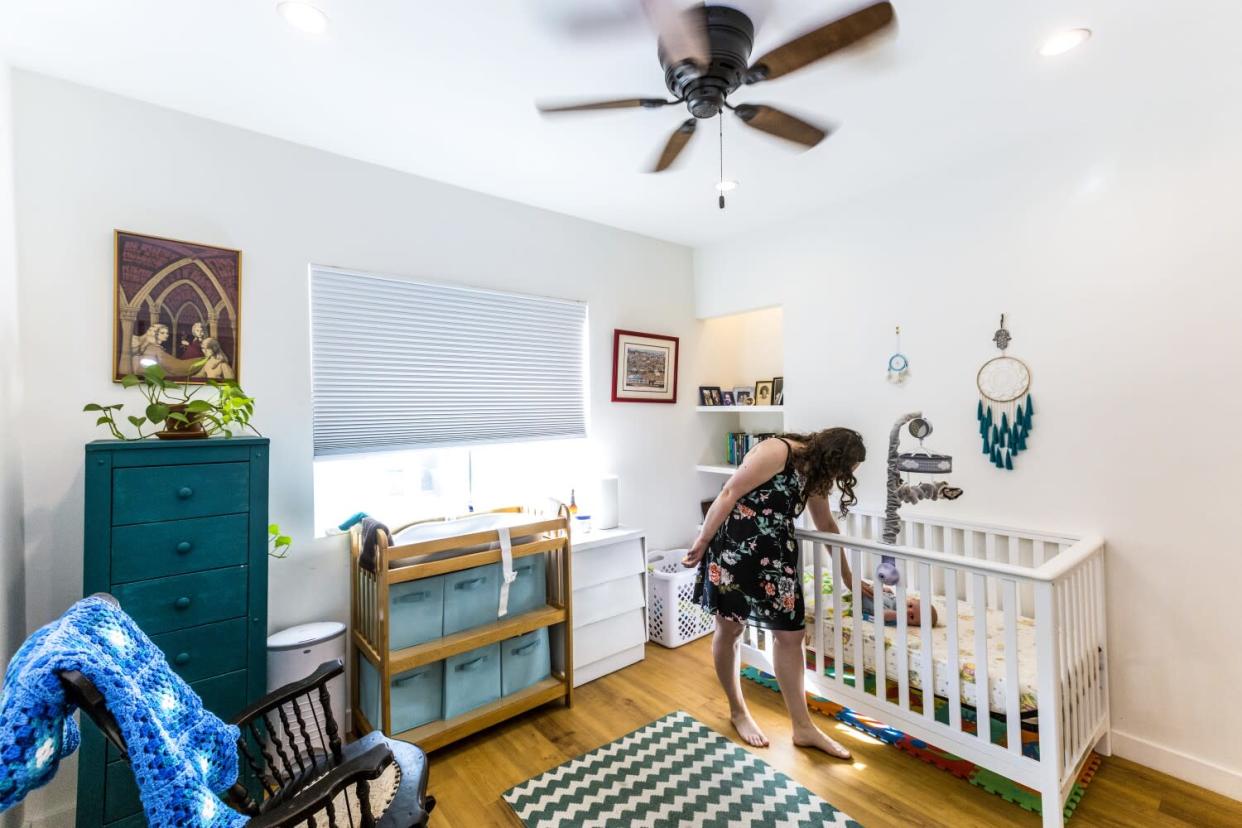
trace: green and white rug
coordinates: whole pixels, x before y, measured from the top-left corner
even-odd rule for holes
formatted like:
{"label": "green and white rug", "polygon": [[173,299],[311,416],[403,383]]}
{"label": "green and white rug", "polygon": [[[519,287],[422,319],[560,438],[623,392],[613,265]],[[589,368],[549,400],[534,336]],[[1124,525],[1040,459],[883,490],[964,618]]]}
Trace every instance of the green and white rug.
{"label": "green and white rug", "polygon": [[680,710],[670,714],[638,730],[510,789],[503,797],[527,828],[736,828],[741,825],[768,828],[818,828],[822,826],[862,826],[753,755]]}

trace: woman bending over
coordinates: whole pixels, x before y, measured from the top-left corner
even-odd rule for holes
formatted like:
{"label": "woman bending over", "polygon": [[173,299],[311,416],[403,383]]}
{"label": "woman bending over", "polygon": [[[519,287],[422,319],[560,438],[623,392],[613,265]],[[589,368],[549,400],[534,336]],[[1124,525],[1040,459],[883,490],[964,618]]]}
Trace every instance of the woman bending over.
{"label": "woman bending over", "polygon": [[769,742],[750,715],[741,691],[739,640],[747,623],[773,631],[775,672],[791,721],[794,745],[816,748],[843,760],[852,757],[848,750],[819,730],[811,721],[805,700],[803,651],[805,612],[794,520],[807,507],[818,530],[835,533],[839,531],[827,499],[834,486],[840,490],[842,513],[856,503],[854,471],[866,457],[862,437],[850,429],[832,428],[808,434],[788,434],[759,443],[745,457],[707,513],[700,534],[682,563],[687,567],[699,567],[694,599],[717,617],[713,651],[716,673],[729,701],[732,723],[743,740],[754,746],[766,746]]}

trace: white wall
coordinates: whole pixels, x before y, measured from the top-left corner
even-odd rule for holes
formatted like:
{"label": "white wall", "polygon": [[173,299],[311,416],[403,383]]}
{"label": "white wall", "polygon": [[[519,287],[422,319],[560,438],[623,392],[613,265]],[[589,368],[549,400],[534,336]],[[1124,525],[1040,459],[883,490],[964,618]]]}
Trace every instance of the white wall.
{"label": "white wall", "polygon": [[[937,429],[929,444],[957,455],[954,478],[967,495],[944,510],[997,523],[1099,533],[1106,537],[1114,749],[1124,755],[1242,799],[1242,713],[1231,702],[1242,682],[1234,608],[1242,578],[1236,519],[1242,412],[1242,341],[1238,327],[1242,259],[1236,193],[1242,162],[1231,133],[1177,129],[1165,145],[1138,137],[1073,135],[1038,147],[1016,147],[835,208],[788,227],[696,251],[696,298],[700,317],[738,311],[764,286],[757,304],[783,303],[788,427],[799,429],[844,424],[864,431],[872,456],[861,475],[863,504],[882,505],[883,473],[879,460],[891,421],[908,410],[923,409]],[[996,350],[990,340],[1003,311],[1014,337],[1010,352],[1030,362],[1037,415],[1029,450],[1009,473],[986,464],[977,439],[975,373]],[[900,323],[913,377],[901,388],[884,381],[895,325]]]}
{"label": "white wall", "polygon": [[[6,435],[0,442],[0,661],[6,663],[22,640],[24,629],[23,551],[19,440],[10,436],[22,433],[18,427],[17,410],[19,389],[18,364],[18,329],[16,247],[12,169],[13,153],[12,142],[11,73],[6,63],[0,57],[0,435]],[[20,813],[11,816],[6,813],[0,820],[0,824],[17,823]]]}
{"label": "white wall", "polygon": [[590,314],[591,428],[601,469],[619,474],[621,520],[648,529],[653,548],[685,542],[698,495],[689,468],[697,458],[681,436],[694,424],[693,397],[684,384],[678,406],[610,403],[612,329],[622,327],[682,336],[684,373],[692,376],[695,335],[689,249],[380,168],[37,75],[15,74],[22,369],[27,387],[24,408],[27,627],[44,623],[81,595],[82,443],[101,435],[80,409],[84,402],[125,399],[108,378],[114,227],[243,249],[242,386],[258,399],[257,426],[273,440],[270,513],[299,540],[289,560],[271,562],[270,618],[273,627],[319,618],[347,618],[346,557],[341,538],[313,541],[307,267],[310,262],[588,301]]}

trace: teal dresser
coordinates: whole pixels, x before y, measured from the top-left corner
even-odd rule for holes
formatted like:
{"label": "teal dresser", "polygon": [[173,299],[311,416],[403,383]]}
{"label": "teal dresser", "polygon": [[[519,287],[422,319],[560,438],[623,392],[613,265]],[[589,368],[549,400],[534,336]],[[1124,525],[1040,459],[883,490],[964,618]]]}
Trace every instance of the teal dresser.
{"label": "teal dresser", "polygon": [[[227,719],[266,692],[268,474],[269,446],[266,438],[240,437],[191,441],[96,441],[86,445],[85,496],[84,595],[105,591],[114,595],[212,711]],[[146,824],[131,770],[89,721],[84,721],[79,763],[77,818],[78,827],[140,828]]]}

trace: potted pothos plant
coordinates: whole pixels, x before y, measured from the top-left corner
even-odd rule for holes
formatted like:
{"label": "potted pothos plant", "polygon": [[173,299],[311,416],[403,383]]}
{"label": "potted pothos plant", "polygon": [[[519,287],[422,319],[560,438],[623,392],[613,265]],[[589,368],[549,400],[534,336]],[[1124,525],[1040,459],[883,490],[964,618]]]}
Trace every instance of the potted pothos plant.
{"label": "potted pothos plant", "polygon": [[[250,421],[254,410],[254,399],[246,395],[237,383],[231,380],[208,380],[206,384],[171,381],[159,365],[146,366],[143,375],[129,374],[121,379],[122,388],[138,388],[146,400],[143,416],[129,415],[124,417],[137,433],[128,437],[121,429],[117,421],[124,404],[104,405],[92,402],[84,406],[84,411],[97,414],[96,424],[107,427],[115,438],[121,440],[143,439],[154,436],[160,439],[203,439],[216,435],[233,436],[234,432],[246,429],[259,434]],[[215,397],[197,395],[205,388],[214,389]]]}

